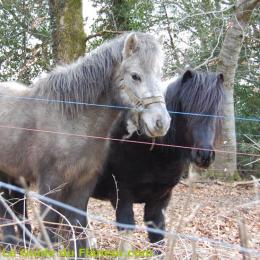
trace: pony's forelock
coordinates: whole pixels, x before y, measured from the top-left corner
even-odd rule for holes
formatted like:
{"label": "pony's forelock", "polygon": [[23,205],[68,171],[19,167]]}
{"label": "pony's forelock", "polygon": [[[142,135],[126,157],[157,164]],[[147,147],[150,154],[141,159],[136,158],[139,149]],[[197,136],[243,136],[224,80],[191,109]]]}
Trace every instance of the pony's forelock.
{"label": "pony's forelock", "polygon": [[[221,125],[222,104],[224,96],[224,93],[222,85],[223,81],[220,79],[219,74],[211,72],[202,72],[192,71],[192,77],[188,79],[184,82],[182,80],[183,75],[179,77],[176,81],[170,84],[167,89],[166,96],[167,109],[174,112],[177,112],[176,114],[172,113],[172,124],[174,124],[174,118],[179,115],[181,116],[185,116],[187,124],[191,127],[193,127],[198,124],[211,124],[213,120],[217,120],[216,124],[217,128],[216,133],[216,138],[220,137]],[[188,113],[187,115],[178,114],[178,112]],[[193,115],[193,114],[201,114],[207,116]]]}

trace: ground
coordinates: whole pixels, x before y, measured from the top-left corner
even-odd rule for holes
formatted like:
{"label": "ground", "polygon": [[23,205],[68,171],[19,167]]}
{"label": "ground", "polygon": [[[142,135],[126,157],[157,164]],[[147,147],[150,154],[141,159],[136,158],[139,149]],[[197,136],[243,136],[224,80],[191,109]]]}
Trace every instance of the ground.
{"label": "ground", "polygon": [[[91,227],[87,234],[92,240],[98,250],[107,250],[111,253],[123,248],[130,251],[131,254],[150,254],[152,251],[153,257],[139,257],[134,259],[249,259],[240,246],[243,245],[250,248],[251,259],[260,259],[260,219],[259,190],[251,184],[249,185],[235,185],[221,183],[217,184],[207,183],[200,183],[194,184],[191,188],[184,183],[180,183],[174,188],[172,198],[167,212],[165,212],[167,225],[167,231],[178,231],[179,235],[176,240],[171,237],[166,237],[164,245],[154,246],[147,241],[147,235],[145,231],[135,231],[132,233],[119,233],[113,225],[102,223],[96,220],[91,220]],[[102,201],[91,199],[88,208],[88,213],[96,217],[100,217],[108,221],[115,221],[115,212],[109,202]],[[136,204],[134,207],[135,216],[137,224],[144,227],[143,220],[143,204]],[[39,227],[32,214],[32,207],[30,207],[30,216],[35,234],[39,232]],[[15,259],[28,259],[26,258],[16,257]],[[100,257],[98,259],[112,259],[109,258]],[[130,256],[122,259],[132,259]],[[160,255],[156,255],[156,253],[160,252]]]}
{"label": "ground", "polygon": [[[239,226],[246,230],[248,237],[247,242],[249,247],[258,252],[260,260],[260,216],[259,197],[257,205],[257,193],[254,186],[240,185],[233,187],[232,185],[203,183],[195,185],[191,192],[188,186],[181,184],[177,185],[174,189],[170,205],[166,213],[167,231],[174,230],[178,227],[181,218],[183,222],[179,230],[182,235],[186,234],[201,241],[193,242],[183,236],[178,239],[171,255],[178,259],[191,259],[193,254],[194,259],[241,259],[243,257],[238,248],[241,243],[241,237],[239,234]],[[93,233],[98,234],[97,238],[100,248],[118,248],[119,235],[110,225],[99,224],[95,221],[92,226],[92,228],[99,231]],[[110,203],[91,199],[89,206],[89,214],[98,215],[110,220],[115,220],[114,213]],[[151,246],[147,241],[146,232],[137,231],[132,235],[128,235],[124,237],[136,248],[140,250],[145,250]],[[143,205],[137,203],[134,207],[135,216],[138,225],[143,225]],[[158,246],[164,257],[167,253],[169,249],[169,240],[167,239],[165,246]],[[186,203],[187,205],[186,209],[183,208]],[[242,222],[246,224],[238,224]],[[214,242],[219,244],[212,244]]]}

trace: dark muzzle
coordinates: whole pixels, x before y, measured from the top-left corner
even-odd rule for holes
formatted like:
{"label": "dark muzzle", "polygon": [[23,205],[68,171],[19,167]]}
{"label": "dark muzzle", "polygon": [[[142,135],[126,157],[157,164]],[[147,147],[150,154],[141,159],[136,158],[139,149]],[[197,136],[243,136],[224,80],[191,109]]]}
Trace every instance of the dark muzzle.
{"label": "dark muzzle", "polygon": [[214,162],[215,158],[215,151],[211,150],[205,150],[193,149],[191,153],[192,161],[199,167],[203,168],[207,168]]}

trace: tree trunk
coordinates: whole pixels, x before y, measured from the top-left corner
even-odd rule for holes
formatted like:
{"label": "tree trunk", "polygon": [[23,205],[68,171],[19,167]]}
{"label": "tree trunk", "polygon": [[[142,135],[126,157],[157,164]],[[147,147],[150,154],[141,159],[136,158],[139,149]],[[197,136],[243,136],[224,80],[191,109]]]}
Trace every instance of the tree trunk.
{"label": "tree trunk", "polygon": [[61,62],[68,63],[72,62],[80,56],[84,55],[85,51],[85,36],[83,24],[82,9],[82,4],[81,0],[49,0],[52,32],[52,36],[53,46],[52,45],[54,62],[57,63]]}
{"label": "tree trunk", "polygon": [[228,27],[219,56],[219,62],[217,67],[217,71],[223,73],[225,81],[224,85],[226,93],[226,98],[224,102],[223,113],[224,116],[228,117],[223,120],[223,125],[222,134],[223,142],[217,149],[231,152],[233,153],[217,153],[216,160],[213,168],[218,169],[223,169],[226,176],[233,176],[237,169],[236,146],[235,119],[234,121],[234,101],[233,97],[234,89],[234,80],[244,36],[244,32],[249,23],[251,15],[254,9],[259,4],[260,0],[238,0],[235,7],[235,12],[234,16],[229,23]]}

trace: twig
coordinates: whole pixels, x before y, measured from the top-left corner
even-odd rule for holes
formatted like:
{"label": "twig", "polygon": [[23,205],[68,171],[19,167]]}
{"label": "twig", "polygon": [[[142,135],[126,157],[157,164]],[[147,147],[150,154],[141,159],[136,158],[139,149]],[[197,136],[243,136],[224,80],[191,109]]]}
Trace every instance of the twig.
{"label": "twig", "polygon": [[244,134],[244,136],[248,139],[253,143],[255,143],[253,144],[257,147],[254,147],[258,150],[260,150],[260,145],[249,137],[248,135]]}
{"label": "twig", "polygon": [[[191,199],[192,189],[193,187],[192,182],[190,182],[187,199],[186,199],[185,203],[183,207],[182,213],[177,227],[176,230],[176,236],[172,237],[169,243],[169,249],[165,259],[167,260],[171,260],[172,259],[172,255],[177,239],[177,234],[180,233],[182,226],[184,222],[184,216],[186,212]],[[171,218],[171,223],[170,225],[172,228],[173,224],[173,218]]]}
{"label": "twig", "polygon": [[[54,209],[54,208],[49,205],[38,199],[36,199],[37,201],[38,202],[49,208],[51,210],[60,215],[68,224],[72,231],[72,238],[74,245],[75,258],[74,259],[76,260],[77,258],[77,251],[76,240],[75,231],[73,227],[67,218],[62,214],[58,211]],[[41,218],[43,218],[42,216]]]}
{"label": "twig", "polygon": [[[234,187],[240,186],[253,184],[258,183],[260,182],[260,179],[253,179],[255,180],[245,181],[236,182],[230,183],[224,182],[217,180],[211,181],[203,180],[196,181],[192,182],[197,184],[199,183],[204,184],[216,184],[221,186]],[[187,187],[191,186],[189,182],[181,181],[179,183]]]}
{"label": "twig", "polygon": [[255,185],[255,184],[260,182],[260,179],[253,179],[255,180],[247,181],[236,182],[233,184],[233,188],[234,187],[242,185],[247,185],[251,184]]}
{"label": "twig", "polygon": [[[244,218],[243,218],[239,220],[239,231],[240,243],[242,247],[248,248],[249,246],[248,240],[248,236],[245,224]],[[251,260],[251,258],[250,253],[246,252],[241,252],[241,253],[243,256],[243,260]]]}
{"label": "twig", "polygon": [[196,250],[196,242],[194,241],[192,241],[192,253],[191,260],[197,260],[198,258],[198,256]]}
{"label": "twig", "polygon": [[60,192],[67,184],[67,182],[65,182],[61,184],[56,187],[55,187],[51,189],[49,187],[49,191],[44,194],[43,195],[43,196],[47,196],[54,193]]}
{"label": "twig", "polygon": [[41,249],[43,249],[43,247],[32,233],[25,227],[14,213],[7,203],[5,201],[3,197],[2,198],[2,194],[0,194],[0,201],[6,209],[7,211],[10,215],[17,223],[24,231],[28,236],[29,238],[30,236],[32,240],[35,244],[35,245]]}
{"label": "twig", "polygon": [[105,34],[111,34],[109,33],[113,34],[117,34],[119,35],[125,33],[125,31],[116,31],[108,30],[105,30],[98,32],[94,34],[92,34],[88,36],[85,38],[85,42],[89,41],[91,39],[96,37],[100,37],[104,35]]}
{"label": "twig", "polygon": [[167,9],[165,5],[164,1],[162,1],[162,6],[164,11],[164,15],[165,15],[167,27],[166,29],[168,33],[168,35],[170,39],[170,43],[172,48],[175,49],[174,41],[171,33],[171,22],[169,20]]}
{"label": "twig", "polygon": [[247,166],[255,163],[259,161],[260,161],[260,158],[257,159],[253,161],[243,165],[243,166]]}
{"label": "twig", "polygon": [[[127,239],[124,238],[127,237],[132,234],[132,231],[128,230],[122,230],[124,231],[120,231],[120,237],[119,250],[122,252],[128,252],[132,250],[132,246]],[[134,258],[127,256],[126,254],[122,254],[124,255],[118,257],[118,260],[124,260],[128,259],[130,260]]]}
{"label": "twig", "polygon": [[[43,223],[43,221],[39,213],[36,209],[34,204],[32,202],[31,205],[32,212],[39,225],[41,232],[45,241],[46,241],[47,245],[50,250],[53,250],[53,247],[49,236],[47,232],[46,228]],[[29,201],[33,201],[28,191],[29,191],[28,187],[24,178],[20,178],[20,181],[22,185],[26,192],[25,195],[25,197],[26,195]],[[53,258],[56,259],[56,257]]]}
{"label": "twig", "polygon": [[[175,24],[178,24],[182,22],[187,19],[192,18],[196,16],[202,16],[202,15],[204,16],[210,14],[214,14],[219,13],[223,14],[223,12],[226,12],[234,7],[233,3],[232,6],[231,4],[228,8],[220,10],[206,12],[196,13],[192,15],[188,15],[182,18],[177,21],[175,21]],[[171,17],[170,18],[171,20]]]}
{"label": "twig", "polygon": [[[26,199],[26,194],[24,194],[23,207],[23,221],[25,221],[26,211],[27,213],[26,201],[27,197]],[[23,238],[24,248],[26,248],[26,239],[24,229],[23,232],[23,236],[22,240]]]}
{"label": "twig", "polygon": [[[178,234],[178,236],[186,241],[196,241],[199,243],[206,243],[213,246],[221,247],[228,250],[235,250],[237,253],[240,249],[240,252],[250,253],[252,257],[260,257],[260,252],[252,248],[249,249],[236,244],[235,245],[221,240],[211,239],[206,237],[202,237],[194,235],[190,235]],[[50,198],[46,198],[34,192],[30,192],[32,197],[38,198],[42,200],[41,202],[46,201],[51,204],[56,205],[63,207],[77,213],[85,216],[86,212],[75,208],[71,206],[54,200]],[[100,223],[107,224],[115,226],[115,222],[107,220],[99,216],[91,215],[90,216],[92,219],[97,221]],[[4,183],[5,182],[0,182],[0,187],[3,187],[20,192],[23,192],[22,189],[16,187],[12,185]],[[235,206],[235,208],[238,207],[253,206],[260,203],[258,202],[255,201],[242,205]],[[142,231],[146,230],[155,232],[155,230],[151,228],[143,227],[139,225],[136,225],[137,230],[142,230]],[[170,236],[174,235],[170,232],[166,232],[160,231],[161,234],[163,234]],[[128,225],[124,227],[129,228]],[[156,232],[160,232],[157,229]],[[197,244],[197,250],[199,245]],[[59,212],[56,213],[60,214]],[[112,229],[108,230],[111,231]],[[49,205],[46,206],[49,207]],[[173,218],[172,221],[173,224]]]}
{"label": "twig", "polygon": [[217,61],[217,62],[219,61],[219,57],[213,57],[216,50],[220,42],[220,39],[223,34],[224,24],[225,24],[224,21],[223,21],[221,29],[217,39],[217,42],[210,55],[203,63],[195,67],[194,70],[197,70],[202,67],[207,65],[209,63],[215,61],[213,62]]}
{"label": "twig", "polygon": [[254,186],[256,195],[256,201],[260,201],[260,186],[259,181],[260,179],[256,179],[255,176],[251,175],[252,178],[254,182]]}
{"label": "twig", "polygon": [[116,192],[116,198],[115,211],[117,211],[119,198],[118,193],[119,189],[118,188],[117,182],[115,177],[116,176],[112,174],[112,176],[114,180]]}
{"label": "twig", "polygon": [[[29,223],[29,220],[25,218],[27,208],[26,210],[25,202],[26,200],[25,195],[23,199],[19,199],[14,202],[10,204],[12,208],[14,208],[14,206],[22,201],[23,201],[23,221],[19,223]],[[23,235],[22,240],[19,240],[23,242],[24,246],[25,249],[27,246],[26,244],[25,233],[23,229]],[[12,223],[14,224],[7,224],[8,227],[10,225],[17,225],[17,223]],[[1,225],[1,227],[7,226],[6,225]],[[17,211],[13,210],[14,212],[15,214],[16,212]],[[18,240],[17,237],[16,240]],[[10,203],[10,200],[9,201]]]}

